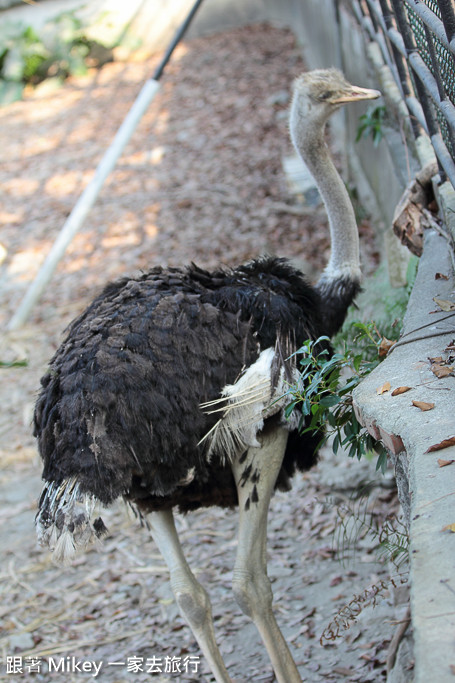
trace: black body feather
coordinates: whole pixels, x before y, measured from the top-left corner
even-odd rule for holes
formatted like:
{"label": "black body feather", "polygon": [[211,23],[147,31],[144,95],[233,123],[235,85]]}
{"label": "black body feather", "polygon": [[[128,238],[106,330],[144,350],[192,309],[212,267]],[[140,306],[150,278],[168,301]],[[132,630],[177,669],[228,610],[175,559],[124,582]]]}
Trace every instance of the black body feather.
{"label": "black body feather", "polygon": [[[43,378],[34,418],[35,431],[44,463],[43,479],[57,484],[76,477],[81,492],[91,494],[107,505],[120,495],[129,498],[145,511],[178,506],[183,511],[209,505],[234,506],[238,500],[232,475],[223,453],[213,453],[207,459],[204,444],[198,444],[218,418],[202,411],[199,404],[218,398],[224,386],[235,382],[244,367],[251,365],[266,347],[282,348],[282,362],[307,339],[325,335],[321,297],[285,259],[262,258],[235,269],[208,272],[193,265],[186,269],[155,268],[137,278],[125,278],[109,285],[69,327],[65,339],[51,361],[48,373]],[[285,488],[296,467],[302,470],[314,464],[317,439],[291,432],[277,486]]]}
{"label": "black body feather", "polygon": [[322,315],[322,322],[326,335],[331,337],[339,331],[345,319],[347,310],[361,290],[360,281],[346,277],[333,280],[322,277],[318,283],[317,288],[318,293],[323,304]]}

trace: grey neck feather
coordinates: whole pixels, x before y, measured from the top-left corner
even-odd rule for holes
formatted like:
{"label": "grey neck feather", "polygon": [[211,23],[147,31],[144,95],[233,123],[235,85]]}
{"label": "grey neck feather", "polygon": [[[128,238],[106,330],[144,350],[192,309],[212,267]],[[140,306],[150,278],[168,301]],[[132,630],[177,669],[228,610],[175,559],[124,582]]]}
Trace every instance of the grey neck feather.
{"label": "grey neck feather", "polygon": [[354,211],[346,188],[339,174],[334,165],[324,139],[325,121],[315,121],[312,126],[308,126],[308,116],[294,103],[291,109],[290,126],[291,139],[297,151],[313,176],[325,205],[329,221],[331,241],[331,254],[329,262],[321,277],[321,284],[330,280],[341,279],[360,280],[361,275],[360,271],[358,231]]}

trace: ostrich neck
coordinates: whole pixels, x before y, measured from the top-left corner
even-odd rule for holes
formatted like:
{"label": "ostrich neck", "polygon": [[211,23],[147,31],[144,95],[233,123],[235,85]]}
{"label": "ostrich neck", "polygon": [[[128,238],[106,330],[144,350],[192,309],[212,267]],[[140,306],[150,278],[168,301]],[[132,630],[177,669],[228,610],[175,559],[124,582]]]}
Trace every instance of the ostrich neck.
{"label": "ostrich neck", "polygon": [[324,134],[322,129],[319,134],[315,136],[313,131],[306,135],[304,140],[301,140],[298,148],[301,156],[314,178],[326,208],[329,220],[331,243],[331,254],[329,262],[322,276],[321,280],[344,278],[360,280],[359,247],[358,231],[353,207],[346,188],[330,156],[328,148],[324,140]]}

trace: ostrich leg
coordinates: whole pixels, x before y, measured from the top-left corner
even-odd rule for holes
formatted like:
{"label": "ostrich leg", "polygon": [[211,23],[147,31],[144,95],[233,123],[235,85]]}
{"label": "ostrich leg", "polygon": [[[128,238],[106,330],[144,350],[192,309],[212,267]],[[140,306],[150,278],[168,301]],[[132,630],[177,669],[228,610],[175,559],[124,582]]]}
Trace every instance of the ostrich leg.
{"label": "ostrich leg", "polygon": [[245,458],[237,459],[233,465],[233,471],[238,490],[239,506],[239,531],[238,548],[233,577],[233,588],[236,599],[243,612],[253,620],[263,640],[279,683],[301,683],[301,679],[286,642],[278,626],[272,611],[273,595],[267,573],[266,556],[267,514],[270,500],[285,451],[288,432],[281,427],[275,428],[264,431],[261,438],[263,444],[258,448],[250,448]]}
{"label": "ostrich leg", "polygon": [[181,613],[189,625],[208,663],[217,683],[232,683],[229,676],[216,643],[209,598],[205,590],[195,578],[185,558],[176,530],[172,510],[151,513],[148,517],[152,535],[169,569],[171,586]]}

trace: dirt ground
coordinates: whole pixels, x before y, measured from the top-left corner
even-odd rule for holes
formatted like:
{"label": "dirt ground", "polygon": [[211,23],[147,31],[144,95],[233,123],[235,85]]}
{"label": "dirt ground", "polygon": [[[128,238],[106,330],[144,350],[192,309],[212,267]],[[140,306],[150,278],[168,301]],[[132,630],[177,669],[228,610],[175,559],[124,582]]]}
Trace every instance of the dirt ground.
{"label": "dirt ground", "polygon": [[[0,681],[79,681],[92,678],[93,672],[46,672],[50,661],[102,663],[97,681],[212,681],[191,633],[179,615],[168,586],[166,568],[146,530],[125,515],[121,505],[104,516],[112,535],[65,570],[52,565],[48,552],[36,546],[33,523],[40,486],[40,464],[29,425],[40,379],[67,323],[80,312],[106,280],[160,263],[175,265],[193,261],[206,267],[236,263],[265,252],[291,257],[307,265],[311,274],[320,270],[328,257],[327,221],[320,209],[308,216],[288,188],[281,159],[292,152],[288,139],[286,113],[292,79],[305,68],[291,33],[273,26],[255,26],[181,44],[167,69],[162,86],[26,326],[17,333],[2,334],[0,361],[27,360],[26,367],[0,368],[0,545],[2,552],[0,571]],[[366,463],[353,463],[325,452],[323,464],[305,476],[296,477],[292,494],[276,494],[270,512],[269,572],[273,583],[277,618],[290,645],[304,681],[384,681],[387,648],[393,634],[395,614],[389,590],[380,591],[375,609],[366,606],[354,624],[334,641],[320,639],[338,610],[387,576],[387,566],[378,560],[376,537],[362,532],[358,544],[341,553],[340,510],[369,508],[378,524],[397,508],[395,490]],[[2,330],[7,323],[145,79],[152,73],[159,56],[146,62],[113,63],[67,83],[57,91],[44,84],[21,101],[0,110],[1,265],[0,280]],[[230,672],[235,681],[274,681],[274,675],[254,627],[235,605],[230,587],[236,540],[236,513],[212,509],[177,520],[190,564],[212,597],[216,632]],[[367,222],[360,226],[363,262],[370,268],[375,259],[375,248]],[[376,482],[368,500],[351,503],[358,484],[373,477]],[[181,665],[190,656],[195,673],[165,673],[166,656]],[[148,671],[152,657],[161,658],[161,672]]]}

